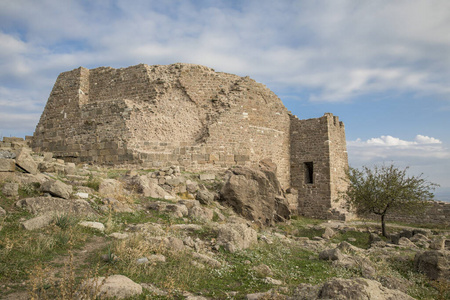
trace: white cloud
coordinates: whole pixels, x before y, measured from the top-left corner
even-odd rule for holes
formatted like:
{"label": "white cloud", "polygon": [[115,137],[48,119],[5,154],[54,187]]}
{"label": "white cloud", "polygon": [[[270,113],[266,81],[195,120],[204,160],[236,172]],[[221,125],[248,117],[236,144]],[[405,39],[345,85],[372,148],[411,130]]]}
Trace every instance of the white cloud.
{"label": "white cloud", "polygon": [[381,159],[390,160],[404,159],[406,157],[415,158],[450,159],[450,150],[444,147],[443,143],[438,139],[431,137],[421,135],[417,135],[413,141],[402,140],[402,139],[388,135],[376,138],[372,138],[365,141],[358,139],[354,141],[347,141],[349,156],[353,160],[358,162],[365,161],[369,161]]}
{"label": "white cloud", "polygon": [[430,181],[441,185],[436,191],[439,200],[450,201],[447,193],[450,191],[450,183],[448,180],[448,171],[450,168],[450,150],[439,139],[422,135],[418,135],[412,140],[405,140],[387,135],[376,138],[372,138],[365,141],[359,139],[352,141],[347,141],[347,145],[349,157],[349,163],[352,167],[359,168],[362,166],[378,165],[386,163],[393,163],[397,166],[402,168],[407,166],[411,168],[409,171],[413,174],[418,175],[422,173]]}

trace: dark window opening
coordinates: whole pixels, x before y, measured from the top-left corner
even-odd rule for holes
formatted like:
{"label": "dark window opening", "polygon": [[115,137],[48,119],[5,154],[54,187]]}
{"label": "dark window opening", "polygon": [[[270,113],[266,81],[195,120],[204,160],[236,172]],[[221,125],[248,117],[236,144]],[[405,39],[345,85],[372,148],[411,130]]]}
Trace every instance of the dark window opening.
{"label": "dark window opening", "polygon": [[304,163],[305,169],[305,183],[308,184],[313,184],[314,179],[314,175],[313,162],[306,162]]}

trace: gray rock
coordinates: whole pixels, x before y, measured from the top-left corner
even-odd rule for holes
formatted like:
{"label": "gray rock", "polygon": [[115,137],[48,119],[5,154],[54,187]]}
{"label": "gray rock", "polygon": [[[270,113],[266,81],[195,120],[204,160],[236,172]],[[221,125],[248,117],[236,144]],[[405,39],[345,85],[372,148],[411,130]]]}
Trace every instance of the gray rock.
{"label": "gray rock", "polygon": [[432,250],[419,253],[417,253],[414,260],[415,269],[420,272],[423,272],[426,276],[432,280],[446,279],[450,278],[450,251],[446,250]]}
{"label": "gray rock", "polygon": [[145,264],[149,263],[149,259],[147,257],[143,257],[138,259],[137,258],[136,262],[139,266],[141,264]]}
{"label": "gray rock", "polygon": [[111,234],[108,236],[118,240],[124,240],[129,238],[129,234],[127,233],[122,233],[116,232]]}
{"label": "gray rock", "polygon": [[215,174],[207,173],[203,174],[200,174],[199,178],[201,178],[199,179],[203,181],[208,180],[215,180]]}
{"label": "gray rock", "polygon": [[374,233],[370,233],[369,238],[370,245],[371,244],[377,242],[382,241],[381,237],[378,235]]}
{"label": "gray rock", "polygon": [[44,152],[44,161],[47,161],[45,162],[51,161],[53,157],[53,153],[51,152]]}
{"label": "gray rock", "polygon": [[15,160],[6,158],[0,158],[0,172],[14,172],[15,170]]}
{"label": "gray rock", "polygon": [[83,221],[79,223],[79,225],[85,227],[97,230],[104,233],[105,227],[102,223],[99,222]]}
{"label": "gray rock", "polygon": [[344,241],[340,243],[337,248],[343,253],[350,254],[359,253],[363,251],[363,249],[357,247],[352,245],[349,243],[345,241]]}
{"label": "gray rock", "polygon": [[40,229],[47,226],[52,222],[54,218],[52,214],[45,214],[33,218],[23,222],[20,224],[27,230],[33,230]]}
{"label": "gray rock", "polygon": [[338,260],[342,260],[344,257],[340,250],[337,248],[333,248],[335,249],[328,249],[323,251],[319,253],[319,259],[326,260],[331,260],[333,261]]}
{"label": "gray rock", "polygon": [[112,197],[123,194],[123,185],[120,181],[113,179],[105,179],[104,181],[103,179],[99,186],[99,194],[103,196]]}
{"label": "gray rock", "polygon": [[16,159],[16,165],[21,169],[28,173],[35,174],[37,174],[38,170],[38,166],[36,162],[33,159],[29,152],[24,148],[23,148],[18,151]]}
{"label": "gray rock", "polygon": [[376,271],[372,264],[372,262],[368,259],[364,257],[358,256],[345,256],[342,258],[334,261],[332,265],[336,265],[349,269],[354,269],[361,273],[364,278],[373,279],[377,278],[376,277]]}
{"label": "gray rock", "polygon": [[183,204],[171,204],[164,202],[153,202],[148,205],[148,209],[156,210],[156,211],[169,213],[178,218],[187,217],[189,214],[188,208]]}
{"label": "gray rock", "polygon": [[9,197],[14,197],[18,196],[19,183],[10,182],[6,182],[3,187],[2,190],[3,195]]}
{"label": "gray rock", "polygon": [[152,179],[151,179],[144,175],[140,176],[137,176],[132,178],[130,184],[129,182],[129,187],[133,187],[134,191],[142,194],[146,197],[150,197],[160,199],[165,199],[166,196],[172,196],[168,192],[161,187]]}
{"label": "gray rock", "polygon": [[274,279],[270,277],[267,277],[263,279],[263,282],[267,284],[277,285],[281,285],[284,283],[280,280]]}
{"label": "gray rock", "polygon": [[420,233],[416,233],[415,235],[414,233],[414,236],[410,238],[410,241],[415,243],[420,242],[428,242],[430,241],[428,237]]}
{"label": "gray rock", "polygon": [[429,248],[433,250],[444,250],[445,248],[445,242],[446,240],[444,236],[440,236],[431,241]]}
{"label": "gray rock", "polygon": [[6,216],[6,212],[1,206],[0,208],[0,217],[2,217]]}
{"label": "gray rock", "polygon": [[259,169],[252,169],[244,167],[240,167],[228,170],[226,181],[220,193],[221,200],[225,203],[233,208],[235,212],[259,225],[271,225],[276,221],[281,221],[290,218],[289,203],[283,198],[281,187],[276,176],[276,165],[268,161],[261,161]]}
{"label": "gray rock", "polygon": [[38,197],[34,198],[21,199],[15,203],[16,206],[27,210],[31,213],[36,214],[34,215],[41,214],[52,212],[57,215],[63,214],[80,215],[97,215],[97,213],[92,209],[87,201],[79,199],[75,200],[68,200],[60,198],[50,197]]}
{"label": "gray rock", "polygon": [[182,251],[185,249],[184,244],[182,240],[175,237],[169,237],[163,241],[165,241],[165,244],[168,250],[178,252]]}
{"label": "gray rock", "polygon": [[193,252],[195,253],[192,254],[193,258],[197,259],[202,263],[208,265],[213,268],[219,268],[223,265],[220,262],[215,259],[203,254]]}
{"label": "gray rock", "polygon": [[68,185],[58,180],[48,180],[41,185],[41,190],[42,192],[46,192],[52,195],[53,196],[65,199],[69,199],[72,193],[73,193],[73,189],[71,185]]}
{"label": "gray rock", "polygon": [[427,237],[433,236],[432,235],[432,231],[430,229],[416,228],[415,228],[412,233],[413,233],[413,236],[417,234],[421,234]]}
{"label": "gray rock", "polygon": [[236,249],[245,249],[257,243],[257,232],[246,224],[229,223],[219,225],[218,230],[217,244],[223,245],[225,249],[231,250]]}
{"label": "gray rock", "polygon": [[190,209],[189,210],[188,216],[191,218],[204,222],[211,221],[213,217],[214,214],[212,210],[206,207],[201,207],[195,206]]}
{"label": "gray rock", "polygon": [[141,286],[145,289],[149,291],[154,295],[161,296],[167,296],[168,294],[168,293],[156,287],[152,284],[146,283],[141,283]]}
{"label": "gray rock", "polygon": [[165,263],[166,261],[166,257],[163,255],[159,254],[156,254],[149,256],[148,259],[150,262],[157,263]]}
{"label": "gray rock", "polygon": [[210,204],[214,201],[215,197],[215,195],[207,190],[201,190],[197,192],[196,196],[196,200],[198,200],[201,204],[205,205],[209,205]]}
{"label": "gray rock", "polygon": [[194,194],[199,188],[199,186],[197,182],[187,181],[186,182],[186,188],[187,192],[192,193],[190,194]]}
{"label": "gray rock", "polygon": [[89,290],[91,295],[98,291],[98,297],[102,299],[105,298],[123,299],[137,296],[142,294],[142,287],[125,276],[121,275],[114,275],[107,277],[101,277],[93,278],[89,279],[82,284],[82,287]]}
{"label": "gray rock", "polygon": [[16,158],[16,154],[14,152],[7,150],[0,150],[0,159],[14,159]]}
{"label": "gray rock", "polygon": [[401,237],[398,242],[398,245],[410,248],[415,248],[416,246],[412,241],[405,237]]}
{"label": "gray rock", "polygon": [[413,300],[415,299],[398,290],[392,290],[382,286],[379,282],[373,280],[361,278],[349,279],[335,278],[324,283],[318,294],[316,299],[324,299],[345,300],[349,299],[368,300],[382,299],[399,300]]}
{"label": "gray rock", "polygon": [[64,167],[64,174],[68,175],[72,175],[76,174],[77,168],[76,170],[76,165],[73,163],[67,163]]}
{"label": "gray rock", "polygon": [[255,266],[251,269],[254,271],[255,271],[257,276],[259,277],[263,277],[272,276],[273,274],[272,269],[271,271],[270,267],[265,264],[262,264]]}
{"label": "gray rock", "polygon": [[332,238],[335,234],[336,234],[334,230],[329,227],[326,227],[325,230],[324,234],[322,236],[323,238],[328,239]]}

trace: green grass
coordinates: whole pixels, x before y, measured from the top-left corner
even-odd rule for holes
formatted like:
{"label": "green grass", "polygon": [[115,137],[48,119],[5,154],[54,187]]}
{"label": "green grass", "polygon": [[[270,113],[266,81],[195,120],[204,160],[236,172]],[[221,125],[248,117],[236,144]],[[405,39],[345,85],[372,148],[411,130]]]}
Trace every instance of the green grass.
{"label": "green grass", "polygon": [[40,183],[34,182],[36,183],[31,183],[22,185],[20,186],[18,191],[19,195],[19,198],[23,198],[36,197],[41,195],[41,193],[39,189],[40,187]]}
{"label": "green grass", "polygon": [[107,178],[112,179],[116,179],[124,176],[129,171],[126,169],[111,169],[107,171]]}
{"label": "green grass", "polygon": [[94,177],[92,173],[89,176],[87,183],[84,185],[98,192],[99,191],[99,187],[101,182],[101,179],[98,177]]}
{"label": "green grass", "polygon": [[[339,243],[343,241],[346,241],[354,246],[364,249],[368,249],[370,246],[369,238],[370,234],[367,232],[352,231],[348,231],[344,233],[339,233],[331,239],[334,243]],[[357,240],[355,241],[351,241],[348,239],[353,238]]]}
{"label": "green grass", "polygon": [[[276,243],[269,245],[262,243],[257,247],[231,253],[221,250],[216,253],[215,259],[219,260],[222,264],[222,268],[212,269],[207,266],[203,269],[195,267],[191,264],[192,258],[189,252],[167,252],[147,244],[142,240],[122,242],[115,242],[112,252],[119,253],[117,264],[104,264],[100,269],[101,274],[122,274],[137,282],[146,283],[151,283],[175,297],[178,291],[187,291],[216,299],[227,299],[227,292],[238,292],[237,300],[243,298],[246,294],[269,290],[275,286],[265,283],[263,278],[259,277],[253,267],[263,264],[268,265],[274,274],[270,277],[283,281],[288,288],[293,289],[301,283],[317,284],[337,275],[336,269],[332,266],[330,262],[317,259],[314,253],[297,246]],[[143,255],[148,255],[153,253],[163,253],[167,259],[167,263],[136,265],[135,260]],[[93,258],[92,264],[98,262],[99,255]],[[123,249],[129,249],[125,253]]]}
{"label": "green grass", "polygon": [[320,224],[324,222],[323,220],[308,218],[306,217],[294,216],[289,223],[281,223],[276,226],[284,233],[298,237],[307,237],[311,239],[316,236],[322,236],[325,229],[315,229],[311,227]]}
{"label": "green grass", "polygon": [[48,262],[58,255],[65,255],[69,249],[77,249],[84,245],[91,235],[88,231],[78,226],[74,226],[75,222],[72,217],[66,216],[57,217],[52,225],[46,227],[40,230],[30,231],[25,230],[20,224],[22,221],[34,217],[26,210],[11,208],[1,224],[3,227],[0,233],[0,282],[11,283],[16,283],[28,279],[29,274],[36,265]]}

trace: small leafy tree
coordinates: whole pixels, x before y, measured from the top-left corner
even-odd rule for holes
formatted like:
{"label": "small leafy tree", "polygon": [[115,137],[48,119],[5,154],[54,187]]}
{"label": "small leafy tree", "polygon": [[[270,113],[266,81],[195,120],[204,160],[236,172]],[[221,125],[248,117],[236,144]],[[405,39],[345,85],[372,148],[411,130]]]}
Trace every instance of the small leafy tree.
{"label": "small leafy tree", "polygon": [[349,168],[347,175],[349,186],[344,195],[347,202],[355,211],[359,215],[363,215],[375,214],[381,216],[382,235],[386,237],[385,220],[385,216],[394,212],[411,213],[421,212],[426,206],[428,201],[433,200],[434,195],[431,191],[435,189],[438,185],[427,181],[422,178],[423,174],[416,176],[408,176],[406,172],[408,168],[400,169],[392,164],[388,166],[384,165],[371,168],[365,166],[360,170],[353,168]]}

